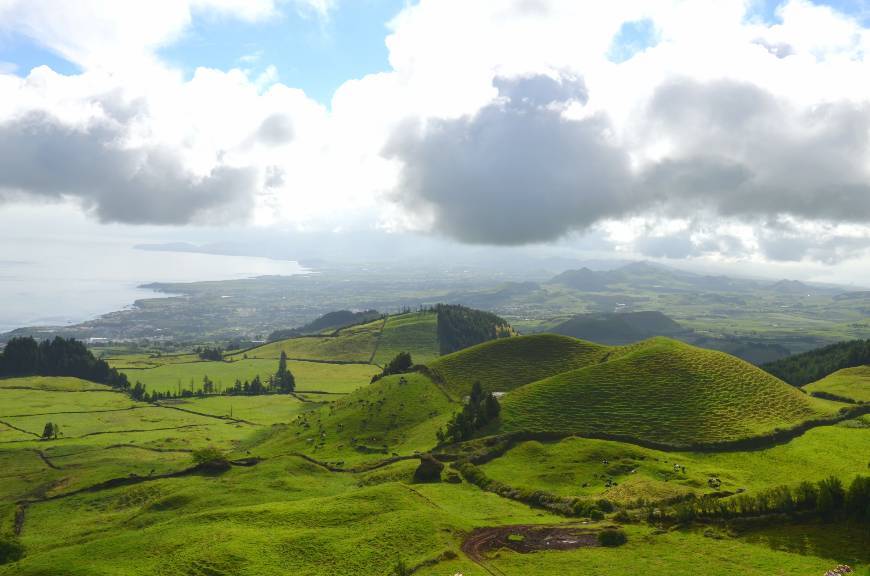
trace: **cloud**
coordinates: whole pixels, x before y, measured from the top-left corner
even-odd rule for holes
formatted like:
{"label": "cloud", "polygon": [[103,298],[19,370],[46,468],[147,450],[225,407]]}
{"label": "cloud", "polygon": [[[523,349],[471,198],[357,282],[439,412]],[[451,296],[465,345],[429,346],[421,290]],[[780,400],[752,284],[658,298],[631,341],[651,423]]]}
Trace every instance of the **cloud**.
{"label": "cloud", "polygon": [[496,79],[500,98],[474,115],[453,120],[432,121],[425,126],[410,124],[396,130],[385,154],[402,162],[398,199],[408,210],[421,210],[430,215],[434,227],[452,237],[471,243],[519,244],[552,240],[575,228],[581,228],[606,217],[622,213],[628,209],[624,192],[628,187],[628,157],[606,140],[607,122],[596,115],[577,121],[562,118],[562,107],[573,100],[585,100],[585,90],[578,80],[562,82],[547,77],[533,76],[524,78]]}
{"label": "cloud", "polygon": [[703,83],[685,79],[667,82],[657,90],[649,105],[646,130],[654,139],[667,145],[669,152],[665,157],[649,166],[639,177],[640,192],[653,194],[675,211],[696,209],[701,206],[727,216],[760,217],[790,215],[808,219],[870,223],[870,103],[830,102],[807,108],[797,108],[754,85],[726,80]]}
{"label": "cloud", "polygon": [[171,149],[163,147],[124,148],[121,143],[123,133],[109,122],[96,122],[83,129],[71,128],[44,114],[36,113],[0,125],[0,188],[8,195],[23,191],[32,196],[48,199],[76,198],[102,221],[141,224],[180,224],[198,220],[234,220],[248,215],[252,206],[252,191],[256,186],[256,175],[252,170],[219,166],[202,177],[189,173]]}

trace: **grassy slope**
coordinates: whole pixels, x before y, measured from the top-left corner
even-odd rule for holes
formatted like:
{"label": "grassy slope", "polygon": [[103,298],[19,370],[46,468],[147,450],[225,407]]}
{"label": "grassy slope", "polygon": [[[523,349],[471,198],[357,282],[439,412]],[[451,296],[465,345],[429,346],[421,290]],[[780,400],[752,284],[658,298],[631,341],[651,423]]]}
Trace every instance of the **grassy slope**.
{"label": "grassy slope", "polygon": [[842,369],[822,379],[802,387],[808,392],[823,392],[851,399],[860,402],[870,402],[870,366],[862,366],[858,367]]}
{"label": "grassy slope", "polygon": [[72,392],[87,391],[106,391],[111,390],[108,386],[70,377],[54,377],[32,376],[34,377],[10,378],[0,379],[0,389],[12,389],[16,388],[55,391],[68,391]]}
{"label": "grassy slope", "polygon": [[164,401],[162,404],[222,417],[231,417],[265,425],[291,422],[298,414],[314,408],[311,404],[307,404],[290,395],[279,395],[245,396],[211,396],[203,398],[192,398],[180,400]]}
{"label": "grassy slope", "polygon": [[502,401],[502,430],[554,431],[568,433],[605,433],[678,445],[718,442],[746,438],[771,432],[777,428],[788,428],[806,420],[834,413],[839,406],[834,403],[813,399],[757,368],[727,354],[697,348],[666,338],[656,338],[616,350],[606,361],[561,374],[527,385],[508,394]]}
{"label": "grassy slope", "polygon": [[[568,438],[556,443],[525,442],[515,447],[504,456],[482,466],[489,476],[513,486],[571,496],[605,497],[621,504],[641,498],[652,500],[664,499],[688,493],[702,494],[712,492],[708,479],[714,477],[722,481],[719,490],[735,492],[741,488],[754,492],[776,485],[795,485],[804,480],[816,481],[831,475],[839,476],[847,485],[855,475],[866,473],[867,462],[855,458],[870,445],[870,428],[854,428],[839,425],[816,428],[788,443],[760,450],[741,452],[709,453],[663,452],[618,442],[578,438]],[[685,473],[672,469],[675,462],[687,468]],[[618,485],[606,488],[607,479],[614,481]]]}
{"label": "grassy slope", "polygon": [[[124,371],[132,382],[141,381],[149,391],[177,391],[180,383],[181,389],[190,389],[192,385],[194,391],[201,389],[203,377],[207,375],[220,389],[226,389],[233,385],[236,379],[249,380],[258,375],[263,379],[276,372],[279,362],[274,359],[254,359],[250,358],[231,361],[213,362],[172,363],[154,368],[141,370],[129,369]],[[288,368],[295,376],[297,389],[341,393],[350,392],[359,387],[368,384],[373,374],[378,372],[377,367],[355,364],[331,364],[319,362],[289,361]]]}
{"label": "grassy slope", "polygon": [[403,454],[416,450],[426,451],[436,444],[435,433],[456,408],[429,379],[419,374],[408,374],[404,376],[390,376],[318,410],[303,414],[286,429],[276,434],[251,452],[267,456],[294,450],[301,451],[321,460],[344,460],[347,464],[384,459],[386,455],[381,453],[367,454],[356,450],[353,446],[355,437],[358,444]]}
{"label": "grassy slope", "polygon": [[405,351],[410,352],[415,363],[421,364],[429,362],[438,357],[437,317],[436,313],[419,312],[413,313],[391,316],[387,320],[380,338],[374,359],[374,363],[383,366],[399,353]]}
{"label": "grassy slope", "polygon": [[374,352],[378,338],[385,322],[381,319],[369,323],[350,327],[340,330],[336,336],[293,338],[269,343],[247,351],[230,355],[230,359],[256,358],[279,359],[282,349],[292,359],[335,361],[369,363]]}
{"label": "grassy slope", "polygon": [[563,336],[545,334],[496,340],[466,349],[440,358],[429,365],[443,380],[450,393],[456,396],[466,395],[475,381],[480,381],[486,391],[508,391],[529,383],[573,369],[599,362],[608,352],[607,347]]}

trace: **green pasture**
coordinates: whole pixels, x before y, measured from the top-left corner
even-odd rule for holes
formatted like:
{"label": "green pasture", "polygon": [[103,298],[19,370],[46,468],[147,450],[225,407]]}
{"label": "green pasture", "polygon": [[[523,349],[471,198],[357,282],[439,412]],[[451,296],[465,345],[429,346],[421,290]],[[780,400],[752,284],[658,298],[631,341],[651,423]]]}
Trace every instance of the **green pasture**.
{"label": "green pasture", "polygon": [[302,401],[291,395],[283,394],[270,394],[255,396],[211,396],[200,398],[188,398],[161,402],[161,405],[175,407],[224,418],[234,418],[262,425],[269,425],[279,423],[288,423],[298,414],[315,408],[317,406]]}
{"label": "green pasture", "polygon": [[[264,381],[278,369],[278,359],[257,359],[250,358],[230,361],[203,361],[169,364],[150,369],[134,370],[123,370],[131,382],[141,381],[148,391],[175,392],[186,390],[196,392],[202,389],[204,376],[207,376],[215,385],[217,390],[222,391],[232,387],[236,380],[249,381],[258,375]],[[288,361],[287,367],[295,376],[297,390],[337,393],[348,393],[369,383],[373,374],[380,372],[375,366],[356,364],[333,364],[321,362]]]}
{"label": "green pasture", "polygon": [[375,351],[378,339],[384,324],[384,320],[378,320],[373,322],[343,329],[334,336],[299,337],[273,342],[242,352],[238,352],[228,356],[228,359],[235,360],[247,358],[278,359],[282,351],[291,359],[317,360],[347,362],[369,363]]}
{"label": "green pasture", "polygon": [[383,366],[401,352],[410,352],[414,362],[418,364],[426,364],[439,356],[439,345],[437,331],[437,314],[428,312],[418,312],[391,316],[387,320],[380,337],[373,363]]}
{"label": "green pasture", "polygon": [[870,366],[861,366],[839,370],[818,381],[808,384],[803,387],[807,392],[822,392],[850,399],[859,402],[870,402]]}
{"label": "green pasture", "polygon": [[757,492],[773,486],[786,485],[794,486],[805,480],[817,481],[834,474],[848,484],[855,475],[867,473],[870,462],[870,428],[853,428],[843,425],[817,427],[787,443],[762,449],[740,452],[664,452],[619,442],[569,437],[553,444],[530,441],[517,445],[505,455],[481,467],[489,477],[515,487],[545,491],[565,496],[605,498],[625,505],[640,499],[656,501],[692,493],[697,495],[722,491],[735,493],[741,491]]}

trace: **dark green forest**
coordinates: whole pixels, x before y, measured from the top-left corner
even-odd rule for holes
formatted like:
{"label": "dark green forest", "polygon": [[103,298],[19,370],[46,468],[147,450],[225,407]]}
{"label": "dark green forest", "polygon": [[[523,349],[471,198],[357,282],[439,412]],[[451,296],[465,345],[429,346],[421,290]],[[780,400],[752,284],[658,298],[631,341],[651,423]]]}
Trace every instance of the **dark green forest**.
{"label": "dark green forest", "polygon": [[0,377],[21,376],[61,376],[76,377],[126,390],[130,387],[126,375],[112,368],[104,361],[96,358],[83,343],[77,340],[59,337],[38,342],[31,337],[18,337],[9,341],[0,357]]}
{"label": "dark green forest", "polygon": [[510,336],[513,332],[507,321],[494,314],[468,308],[463,306],[439,304],[435,308],[437,315],[437,325],[440,354],[444,355],[497,338]]}
{"label": "dark green forest", "polygon": [[840,369],[870,364],[870,340],[854,340],[834,344],[778,360],[761,366],[766,371],[795,386],[801,386],[818,380]]}

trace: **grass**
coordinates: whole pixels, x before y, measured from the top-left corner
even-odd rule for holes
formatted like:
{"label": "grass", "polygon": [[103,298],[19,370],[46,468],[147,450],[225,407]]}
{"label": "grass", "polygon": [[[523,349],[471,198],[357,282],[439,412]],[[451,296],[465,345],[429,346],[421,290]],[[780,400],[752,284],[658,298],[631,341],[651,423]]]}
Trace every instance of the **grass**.
{"label": "grass", "polygon": [[666,574],[674,576],[695,576],[699,574],[722,576],[768,576],[772,574],[822,574],[837,564],[835,560],[787,553],[729,538],[718,540],[704,536],[701,531],[675,531],[660,533],[644,526],[627,526],[628,544],[617,548],[592,547],[566,551],[548,551],[531,554],[522,554],[505,550],[489,563],[505,574],[583,575],[588,574],[605,574],[617,576],[635,576],[639,574]]}
{"label": "grass", "polygon": [[[15,416],[24,415],[45,415],[48,421],[53,414],[81,410],[83,405],[81,394],[63,393],[40,389],[34,390],[28,389],[0,388],[0,418],[4,419]],[[110,410],[121,410],[130,408],[136,405],[127,395],[112,391],[106,386],[103,390],[88,392],[84,403],[87,411]]]}
{"label": "grass", "polygon": [[834,414],[841,405],[812,398],[748,363],[723,353],[697,348],[666,338],[654,338],[635,345],[613,349],[605,361],[528,384],[509,393],[502,400],[501,431],[546,431],[583,434],[607,434],[680,446],[738,440],[770,433],[777,429],[793,427],[807,420]]}
{"label": "grass", "polygon": [[[197,391],[202,389],[203,377],[208,376],[216,385],[219,390],[224,390],[232,386],[237,378],[242,381],[253,379],[257,374],[264,380],[278,369],[278,359],[256,359],[250,358],[231,361],[201,361],[189,363],[176,363],[163,365],[156,368],[124,371],[132,382],[141,381],[148,391],[165,391],[176,392],[180,389]],[[371,376],[380,371],[375,366],[355,364],[333,364],[318,362],[288,361],[288,369],[294,374],[297,390],[303,390],[336,393],[348,393],[369,383]]]}
{"label": "grass", "polygon": [[[291,363],[300,390],[320,378],[322,389],[346,394],[302,394],[330,404],[304,403],[290,396],[189,398],[162,407],[137,403],[97,385],[71,379],[25,379],[0,381],[0,420],[39,434],[47,418],[60,424],[64,437],[44,442],[0,424],[0,444],[0,533],[11,530],[18,500],[31,498],[21,535],[28,554],[21,562],[0,567],[0,575],[150,575],[389,574],[400,557],[424,576],[493,574],[465,557],[459,546],[474,528],[502,525],[559,523],[567,520],[462,483],[411,484],[416,458],[361,472],[333,472],[296,454],[348,467],[374,465],[393,454],[408,455],[434,447],[435,433],[460,406],[423,374],[395,375],[365,386],[374,366]],[[813,399],[735,359],[661,339],[625,348],[608,348],[555,335],[495,341],[431,362],[456,398],[479,378],[489,390],[504,390],[502,422],[505,429],[614,430],[679,442],[759,433],[837,409],[839,404]],[[755,490],[834,474],[846,480],[866,470],[870,415],[833,426],[818,427],[789,442],[761,450],[717,453],[663,452],[618,442],[571,438],[551,443],[526,442],[482,467],[490,477],[517,487],[623,502],[712,490],[706,480],[717,477],[723,490]],[[848,558],[862,563],[863,540],[847,532],[809,528],[819,545],[799,546],[799,527],[720,538],[705,537],[702,531],[659,531],[643,525],[628,525],[626,546],[519,554],[503,549],[484,561],[494,573],[552,576],[579,574],[819,574]],[[233,457],[260,456],[257,466],[232,468],[223,474],[194,474],[173,478],[152,478],[191,466],[191,450],[213,445]],[[203,366],[230,370],[277,366],[276,358],[251,358],[234,362],[177,362],[129,372],[176,376],[201,380]],[[384,328],[385,355],[405,345],[416,350],[427,344],[425,318],[407,314]],[[132,474],[152,479],[135,484],[68,495],[73,491]],[[349,333],[346,344],[371,337],[370,327]],[[231,406],[233,416],[255,424],[225,420]],[[127,366],[147,359],[126,358]],[[674,461],[687,468],[673,471]]]}
{"label": "grass", "polygon": [[104,391],[111,390],[108,386],[70,377],[49,377],[35,376],[33,377],[11,378],[0,379],[0,389],[12,389],[16,388],[33,389],[52,391],[71,392],[94,391]]}
{"label": "grass", "polygon": [[305,403],[290,395],[280,395],[242,396],[215,396],[166,401],[161,404],[221,417],[231,417],[264,425],[290,422],[298,414],[314,408],[309,404]]}
{"label": "grass", "polygon": [[[787,443],[759,450],[715,453],[683,452],[664,452],[619,442],[578,438],[567,438],[555,443],[526,442],[514,447],[506,455],[482,466],[488,476],[512,486],[570,496],[606,498],[618,503],[629,503],[640,498],[656,501],[692,493],[697,495],[719,491],[735,492],[742,490],[757,492],[772,486],[797,484],[804,480],[817,481],[831,475],[841,478],[847,486],[856,474],[867,474],[868,458],[855,458],[870,446],[870,428],[852,428],[842,425],[818,427]],[[718,479],[722,485],[714,488],[707,482],[712,478]],[[674,463],[686,468],[686,472],[674,471]],[[608,481],[615,482],[614,486],[607,487]]]}
{"label": "grass", "polygon": [[[435,432],[458,408],[427,378],[419,374],[407,374],[403,376],[390,376],[320,409],[302,414],[287,428],[254,449],[252,453],[268,455],[293,450],[301,451],[321,460],[344,461],[349,464],[382,459],[393,453],[409,454],[415,450],[424,451],[432,448],[436,442]],[[369,447],[362,452],[357,446]]]}
{"label": "grass", "polygon": [[404,351],[410,352],[415,363],[422,364],[428,363],[439,356],[439,346],[437,332],[437,315],[433,312],[418,312],[391,316],[387,320],[380,338],[374,359],[374,363],[383,366],[391,360],[399,353]]}
{"label": "grass", "polygon": [[822,392],[850,399],[859,402],[870,402],[870,366],[861,366],[850,368],[842,369],[824,378],[803,387],[807,392]]}
{"label": "grass", "polygon": [[370,363],[379,337],[384,325],[383,319],[369,323],[350,327],[340,330],[336,336],[299,337],[268,343],[253,349],[231,355],[227,359],[236,360],[247,358],[278,359],[283,350],[290,359],[320,360],[324,361]]}
{"label": "grass", "polygon": [[428,366],[443,379],[450,393],[457,396],[467,395],[475,381],[480,381],[485,391],[508,391],[541,379],[598,362],[608,354],[608,347],[603,346],[564,336],[546,334],[494,340],[439,358]]}

